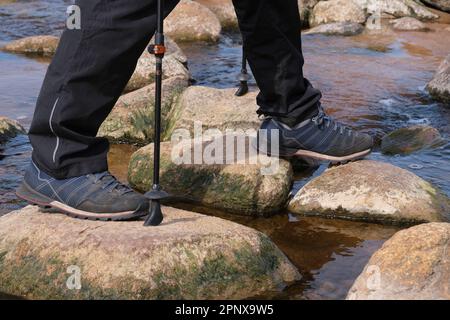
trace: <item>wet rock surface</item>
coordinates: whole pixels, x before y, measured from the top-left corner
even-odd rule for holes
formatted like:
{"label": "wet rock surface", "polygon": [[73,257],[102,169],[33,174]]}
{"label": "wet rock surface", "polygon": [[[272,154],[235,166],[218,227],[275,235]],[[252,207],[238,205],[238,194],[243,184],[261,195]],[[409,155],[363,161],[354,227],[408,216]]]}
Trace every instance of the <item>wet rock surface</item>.
{"label": "wet rock surface", "polygon": [[288,206],[289,210],[295,213],[328,217],[396,224],[408,224],[415,223],[448,221],[450,217],[450,200],[432,185],[408,171],[386,163],[368,160],[362,160],[328,169],[321,175],[307,183],[294,197]]}
{"label": "wet rock surface", "polygon": [[422,149],[435,147],[441,144],[443,140],[438,130],[429,126],[418,125],[399,129],[383,137],[381,144],[381,149],[383,153],[390,154],[408,154]]}
{"label": "wet rock surface", "polygon": [[428,223],[398,232],[389,240],[373,255],[363,271],[350,290],[347,299],[356,300],[450,300],[450,223]]}
{"label": "wet rock surface", "polygon": [[[142,221],[110,223],[73,219],[60,214],[41,213],[36,207],[28,207],[0,217],[0,292],[32,299],[206,299],[210,298],[241,299],[259,294],[267,290],[277,290],[300,278],[300,274],[281,251],[263,234],[252,229],[221,219],[167,207],[163,208],[166,218],[162,225],[150,229],[142,226]],[[78,289],[70,285],[78,285],[76,281],[68,279],[77,270],[81,276]]]}

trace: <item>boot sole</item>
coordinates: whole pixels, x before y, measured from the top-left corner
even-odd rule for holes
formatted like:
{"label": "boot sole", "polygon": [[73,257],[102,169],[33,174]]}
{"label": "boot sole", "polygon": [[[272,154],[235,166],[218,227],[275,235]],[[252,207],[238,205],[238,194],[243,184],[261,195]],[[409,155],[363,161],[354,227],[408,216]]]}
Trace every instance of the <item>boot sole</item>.
{"label": "boot sole", "polygon": [[47,197],[35,191],[23,182],[20,187],[16,191],[16,196],[32,205],[36,205],[43,209],[54,209],[70,217],[84,220],[103,221],[126,221],[135,220],[148,214],[148,211],[140,211],[140,208],[134,211],[130,211],[114,213],[94,213],[73,208],[65,204]]}
{"label": "boot sole", "polygon": [[373,149],[367,149],[359,152],[344,156],[340,157],[332,156],[311,151],[307,150],[284,150],[287,152],[281,152],[278,154],[272,154],[258,147],[256,138],[252,144],[257,151],[262,153],[268,156],[285,157],[290,158],[294,157],[302,159],[310,159],[318,161],[328,161],[334,164],[338,164],[345,163],[350,161],[359,160],[365,157],[371,153]]}
{"label": "boot sole", "polygon": [[307,158],[322,161],[329,161],[332,163],[344,163],[350,161],[358,160],[363,158],[370,154],[372,150],[368,149],[363,151],[351,154],[346,156],[340,157],[331,156],[314,152],[313,151],[303,150],[299,150],[294,153],[295,154],[287,155],[292,157]]}

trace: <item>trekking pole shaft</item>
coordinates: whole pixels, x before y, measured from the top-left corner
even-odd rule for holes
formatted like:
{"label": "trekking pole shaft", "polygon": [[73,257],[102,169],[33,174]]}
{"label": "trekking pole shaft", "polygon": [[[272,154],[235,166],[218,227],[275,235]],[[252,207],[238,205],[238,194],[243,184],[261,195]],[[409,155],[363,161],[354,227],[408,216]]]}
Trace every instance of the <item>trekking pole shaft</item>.
{"label": "trekking pole shaft", "polygon": [[162,72],[162,59],[157,57],[157,63],[156,61],[157,68],[157,72],[155,82],[156,91],[155,92],[155,111],[154,144],[154,162],[153,183],[155,185],[159,185],[159,172],[160,146],[161,124],[161,105],[162,83],[162,78],[160,73]]}
{"label": "trekking pole shaft", "polygon": [[155,87],[155,117],[154,140],[154,161],[153,184],[156,189],[159,185],[160,157],[160,147],[161,125],[162,85],[162,62],[164,55],[164,49],[160,51],[160,48],[164,48],[163,20],[164,20],[163,12],[164,4],[164,0],[157,0],[157,29],[155,37],[155,54],[156,64]]}

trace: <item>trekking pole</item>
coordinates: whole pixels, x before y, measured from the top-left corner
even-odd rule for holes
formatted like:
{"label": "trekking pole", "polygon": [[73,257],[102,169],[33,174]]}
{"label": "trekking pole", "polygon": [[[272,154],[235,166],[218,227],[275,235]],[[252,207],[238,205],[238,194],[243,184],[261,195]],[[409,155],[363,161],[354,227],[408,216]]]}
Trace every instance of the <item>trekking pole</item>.
{"label": "trekking pole", "polygon": [[234,94],[237,96],[242,96],[248,93],[249,88],[248,87],[248,83],[249,77],[247,69],[247,59],[246,54],[244,49],[243,47],[242,54],[242,61],[241,72],[239,76],[238,77],[239,82],[240,82],[238,91]]}
{"label": "trekking pole", "polygon": [[148,47],[148,51],[155,56],[156,62],[155,87],[155,100],[154,135],[154,152],[153,183],[152,190],[146,193],[145,195],[150,201],[149,215],[147,217],[143,226],[157,226],[162,222],[163,218],[160,201],[168,196],[167,192],[163,191],[160,185],[160,147],[161,125],[161,111],[162,89],[162,64],[164,55],[166,50],[165,46],[163,29],[164,15],[163,9],[164,7],[164,0],[157,0],[157,30],[155,36],[155,44]]}

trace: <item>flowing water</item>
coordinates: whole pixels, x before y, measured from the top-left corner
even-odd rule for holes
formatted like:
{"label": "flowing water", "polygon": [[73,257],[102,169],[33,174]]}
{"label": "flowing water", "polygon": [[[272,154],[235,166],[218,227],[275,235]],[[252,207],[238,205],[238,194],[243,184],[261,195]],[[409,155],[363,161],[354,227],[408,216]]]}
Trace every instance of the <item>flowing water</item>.
{"label": "flowing water", "polygon": [[[401,127],[416,124],[429,124],[439,129],[446,142],[437,149],[425,150],[406,156],[384,156],[377,150],[371,155],[372,159],[386,161],[409,170],[440,187],[446,194],[450,196],[450,142],[450,108],[431,100],[424,89],[439,64],[450,51],[450,31],[444,29],[449,27],[433,23],[431,32],[388,32],[350,37],[303,36],[305,60],[305,75],[324,92],[323,104],[330,114],[360,130],[366,131],[379,138],[384,134]],[[232,216],[216,211],[215,215],[247,225],[267,234],[299,269],[303,276],[302,280],[281,292],[268,293],[261,298],[318,299],[342,299],[370,257],[398,228],[373,224],[305,217],[283,212],[273,218],[263,219]],[[0,115],[16,119],[26,127],[30,125],[33,109],[48,62],[44,59],[39,60],[0,52]],[[20,37],[41,34],[59,34],[63,26],[65,9],[72,1],[54,0],[16,1],[0,0],[0,44]],[[238,34],[229,33],[217,44],[185,44],[181,45],[189,59],[189,66],[197,84],[222,88],[235,86],[240,67],[240,39]],[[23,206],[22,202],[16,199],[14,191],[29,160],[31,148],[26,136],[19,136],[0,147],[0,215]],[[111,171],[122,180],[126,180],[126,170],[129,157],[136,147],[121,145],[112,147],[109,158]],[[313,175],[319,174],[326,166],[322,166],[315,172],[311,170],[298,173],[293,192],[297,190]],[[182,203],[183,207],[202,212],[206,209]]]}

